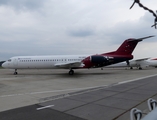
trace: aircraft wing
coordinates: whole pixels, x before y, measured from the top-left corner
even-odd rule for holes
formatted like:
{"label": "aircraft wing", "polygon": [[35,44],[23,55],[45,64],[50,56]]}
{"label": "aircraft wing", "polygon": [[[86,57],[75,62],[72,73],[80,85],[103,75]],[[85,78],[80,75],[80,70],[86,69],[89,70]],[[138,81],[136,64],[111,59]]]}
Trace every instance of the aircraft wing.
{"label": "aircraft wing", "polygon": [[84,64],[81,62],[70,62],[66,63],[58,63],[54,65],[55,67],[62,68],[72,68],[79,67],[83,67]]}
{"label": "aircraft wing", "polygon": [[150,59],[151,58],[144,58],[140,59],[136,59],[135,61],[142,61]]}

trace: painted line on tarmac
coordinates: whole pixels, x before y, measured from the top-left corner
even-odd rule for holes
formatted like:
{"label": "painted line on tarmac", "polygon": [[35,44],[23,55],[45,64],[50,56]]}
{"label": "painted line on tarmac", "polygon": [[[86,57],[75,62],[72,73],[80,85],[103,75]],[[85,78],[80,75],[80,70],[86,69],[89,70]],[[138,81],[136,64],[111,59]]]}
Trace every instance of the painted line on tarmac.
{"label": "painted line on tarmac", "polygon": [[155,75],[144,76],[146,77],[141,77],[136,79],[128,80],[120,82],[118,82],[118,86],[120,84],[130,83],[129,82],[137,81],[143,79],[152,77],[157,76],[157,74],[153,74]]}
{"label": "painted line on tarmac", "polygon": [[[19,96],[26,95],[32,95],[39,94],[50,93],[61,92],[72,91],[83,90],[94,89],[95,88],[102,87],[113,86],[111,85],[103,85],[101,86],[88,87],[84,88],[77,88],[71,89],[59,90],[45,91],[38,92],[24,93],[13,94],[7,95],[1,95],[0,98],[9,97]],[[136,81],[147,78],[157,76],[157,74],[153,75],[151,75],[139,78],[130,80],[126,80],[126,81],[119,82],[116,84],[115,85],[123,84],[131,82]]]}
{"label": "painted line on tarmac", "polygon": [[109,85],[103,85],[101,86],[88,87],[82,88],[77,88],[71,89],[59,90],[45,91],[38,92],[24,93],[13,94],[7,95],[2,95],[0,96],[1,98],[8,97],[20,96],[25,95],[31,95],[40,94],[49,93],[62,92],[71,91],[84,90],[92,89],[100,87],[105,87]]}
{"label": "painted line on tarmac", "polygon": [[43,110],[44,109],[53,107],[55,105],[50,105],[42,107],[35,109],[38,110]]}

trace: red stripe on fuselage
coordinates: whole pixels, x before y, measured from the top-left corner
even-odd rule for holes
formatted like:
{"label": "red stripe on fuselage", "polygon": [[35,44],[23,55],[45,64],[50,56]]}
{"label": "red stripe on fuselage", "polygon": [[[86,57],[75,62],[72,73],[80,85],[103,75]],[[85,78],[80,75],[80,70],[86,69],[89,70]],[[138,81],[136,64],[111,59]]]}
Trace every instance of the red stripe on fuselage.
{"label": "red stripe on fuselage", "polygon": [[157,58],[153,58],[155,59],[150,59],[153,60],[157,60]]}

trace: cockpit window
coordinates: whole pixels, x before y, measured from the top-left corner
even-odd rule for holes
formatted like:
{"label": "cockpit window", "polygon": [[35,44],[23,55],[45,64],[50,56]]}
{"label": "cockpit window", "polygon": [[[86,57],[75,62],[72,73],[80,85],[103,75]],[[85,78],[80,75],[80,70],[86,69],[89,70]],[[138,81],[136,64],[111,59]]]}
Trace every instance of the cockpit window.
{"label": "cockpit window", "polygon": [[9,59],[8,62],[11,62],[11,59]]}

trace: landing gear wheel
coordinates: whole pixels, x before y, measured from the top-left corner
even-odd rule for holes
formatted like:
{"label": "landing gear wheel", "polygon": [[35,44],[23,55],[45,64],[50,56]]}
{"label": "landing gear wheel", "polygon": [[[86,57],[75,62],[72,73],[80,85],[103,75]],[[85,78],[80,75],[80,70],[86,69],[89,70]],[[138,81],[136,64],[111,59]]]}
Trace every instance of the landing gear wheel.
{"label": "landing gear wheel", "polygon": [[69,75],[73,75],[74,74],[74,70],[70,70],[69,73]]}
{"label": "landing gear wheel", "polygon": [[17,75],[19,73],[15,72],[14,71],[14,75]]}
{"label": "landing gear wheel", "polygon": [[139,70],[142,70],[142,67],[139,67]]}
{"label": "landing gear wheel", "polygon": [[14,74],[15,75],[19,74],[18,73],[16,68]]}

